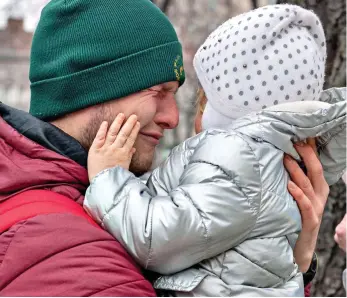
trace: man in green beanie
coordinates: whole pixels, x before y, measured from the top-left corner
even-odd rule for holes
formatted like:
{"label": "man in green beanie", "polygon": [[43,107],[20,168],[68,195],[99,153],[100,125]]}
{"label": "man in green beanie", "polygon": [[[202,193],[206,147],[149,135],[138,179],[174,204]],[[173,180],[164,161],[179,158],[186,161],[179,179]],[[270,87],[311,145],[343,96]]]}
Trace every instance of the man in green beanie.
{"label": "man in green beanie", "polygon": [[118,113],[123,112],[127,116],[135,113],[141,123],[141,131],[136,142],[137,151],[131,166],[133,172],[140,175],[149,170],[156,146],[163,135],[164,129],[174,129],[178,123],[178,111],[174,95],[185,78],[182,60],[182,48],[173,27],[165,15],[150,0],[52,0],[43,10],[33,39],[30,70],[31,90],[30,114],[0,104],[0,167],[1,171],[0,188],[0,296],[154,296],[155,292],[138,267],[120,244],[101,228],[92,223],[82,207],[85,191],[89,184],[86,168],[88,150],[102,121],[112,122]]}
{"label": "man in green beanie", "polygon": [[110,124],[119,112],[123,112],[126,116],[132,113],[138,114],[142,127],[136,146],[137,150],[131,168],[134,173],[141,174],[148,170],[152,162],[155,146],[163,134],[164,129],[172,129],[178,125],[178,112],[174,96],[179,86],[183,84],[185,76],[182,60],[182,48],[173,27],[165,15],[148,0],[123,0],[83,1],[79,0],[65,1],[53,0],[44,9],[33,40],[31,56],[30,78],[31,82],[31,98],[30,113],[39,119],[50,122],[78,140],[87,151],[89,148],[102,120],[107,120]]}
{"label": "man in green beanie", "polygon": [[0,296],[156,296],[153,288],[143,275],[140,269],[119,242],[94,223],[81,207],[86,189],[89,185],[86,168],[88,151],[102,121],[112,122],[120,111],[126,115],[136,114],[141,124],[141,129],[135,144],[136,151],[129,169],[138,176],[149,170],[156,146],[163,135],[164,129],[174,129],[178,123],[178,111],[174,95],[185,79],[182,57],[182,49],[172,25],[163,13],[149,0],[52,0],[43,10],[33,41],[30,66],[31,94],[30,114],[15,109],[0,103]]}

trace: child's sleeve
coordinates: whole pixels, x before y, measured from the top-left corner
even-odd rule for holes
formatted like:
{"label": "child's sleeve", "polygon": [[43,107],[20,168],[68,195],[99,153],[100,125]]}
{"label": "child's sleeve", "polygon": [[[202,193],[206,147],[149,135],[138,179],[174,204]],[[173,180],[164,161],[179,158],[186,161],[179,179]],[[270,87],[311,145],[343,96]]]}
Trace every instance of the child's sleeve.
{"label": "child's sleeve", "polygon": [[317,147],[319,151],[319,156],[324,172],[324,176],[328,184],[332,185],[338,182],[338,181],[346,171],[346,147],[347,143],[346,124],[346,87],[341,88],[332,88],[322,91],[320,95],[320,101],[329,102],[327,103],[335,104],[335,110],[331,112],[336,113],[332,121],[335,121],[334,127],[328,131],[319,134],[319,137],[316,139]]}
{"label": "child's sleeve", "polygon": [[192,150],[186,148],[186,142],[174,148],[167,159],[158,167],[154,169],[147,182],[147,186],[154,195],[168,195],[169,192],[177,187],[178,187],[180,178],[182,175],[186,166],[188,165]]}
{"label": "child's sleeve", "polygon": [[252,151],[246,142],[239,136],[220,133],[207,137],[201,141],[190,158],[189,162],[185,167],[176,187],[166,194],[161,188],[161,195],[157,195],[131,173],[119,167],[106,170],[96,176],[86,193],[85,208],[104,228],[117,238],[132,256],[142,267],[163,274],[171,274],[187,268],[203,260],[219,254],[235,246],[244,240],[250,232],[255,224],[259,206],[261,189],[259,173],[259,166]]}

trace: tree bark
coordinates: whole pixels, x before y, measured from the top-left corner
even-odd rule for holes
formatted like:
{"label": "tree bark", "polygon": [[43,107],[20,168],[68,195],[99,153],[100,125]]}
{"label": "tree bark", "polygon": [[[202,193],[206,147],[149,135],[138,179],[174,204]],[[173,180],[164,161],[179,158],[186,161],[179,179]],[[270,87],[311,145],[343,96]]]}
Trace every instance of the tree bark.
{"label": "tree bark", "polygon": [[[330,192],[321,227],[316,249],[319,264],[316,277],[314,278],[311,296],[345,296],[346,294],[342,282],[342,273],[346,266],[346,255],[339,248],[336,244],[333,238],[336,226],[342,219],[346,211],[346,188],[345,184],[342,180],[330,188]],[[345,0],[286,0],[284,1],[277,1],[277,3],[287,3],[296,4],[306,8],[311,9],[320,17],[324,27],[327,43],[327,60],[326,67],[325,88],[346,86],[346,21],[345,17],[346,13],[346,4]]]}
{"label": "tree bark", "polygon": [[316,250],[318,257],[318,270],[313,282],[311,296],[328,297],[342,297],[346,295],[342,282],[342,273],[346,266],[346,254],[338,247],[333,238],[335,232],[335,228],[340,222],[346,212],[346,188],[344,183],[342,180],[330,188],[330,192],[321,227],[317,244]]}

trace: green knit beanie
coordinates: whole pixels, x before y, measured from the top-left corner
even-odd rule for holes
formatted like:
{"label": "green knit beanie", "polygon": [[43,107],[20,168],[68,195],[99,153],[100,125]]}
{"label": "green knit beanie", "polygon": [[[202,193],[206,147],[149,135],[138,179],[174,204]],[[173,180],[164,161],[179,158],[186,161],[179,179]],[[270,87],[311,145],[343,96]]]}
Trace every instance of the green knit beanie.
{"label": "green knit beanie", "polygon": [[182,48],[172,25],[165,15],[150,0],[51,0],[41,13],[41,17],[33,39],[30,66],[31,95],[30,114],[44,120],[52,119],[84,108],[128,95],[165,82],[178,81],[180,85],[184,83],[185,77],[182,59]]}

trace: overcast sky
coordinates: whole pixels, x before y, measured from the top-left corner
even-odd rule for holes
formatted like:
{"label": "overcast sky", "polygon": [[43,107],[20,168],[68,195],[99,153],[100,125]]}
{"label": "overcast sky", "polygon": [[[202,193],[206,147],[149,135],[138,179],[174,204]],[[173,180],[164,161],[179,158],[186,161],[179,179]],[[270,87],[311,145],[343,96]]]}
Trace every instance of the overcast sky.
{"label": "overcast sky", "polygon": [[0,30],[6,27],[8,17],[24,19],[24,30],[31,32],[33,32],[39,19],[41,10],[44,6],[50,0],[0,0]]}
{"label": "overcast sky", "polygon": [[[24,30],[31,32],[33,32],[35,29],[40,16],[41,9],[51,0],[0,0],[0,30],[6,27],[8,17],[24,19]],[[269,4],[273,4],[277,2],[274,0],[261,0],[262,5]]]}

